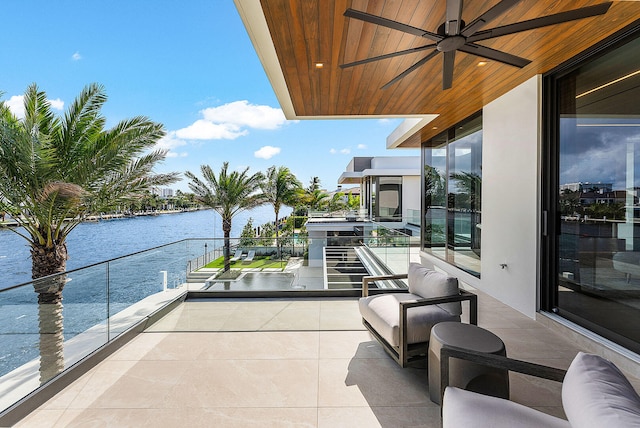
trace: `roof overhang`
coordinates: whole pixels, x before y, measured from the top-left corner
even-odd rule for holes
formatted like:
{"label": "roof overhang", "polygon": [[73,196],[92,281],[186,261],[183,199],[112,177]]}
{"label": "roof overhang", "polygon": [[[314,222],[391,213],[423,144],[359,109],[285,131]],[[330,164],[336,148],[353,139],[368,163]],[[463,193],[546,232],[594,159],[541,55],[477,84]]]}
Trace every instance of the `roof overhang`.
{"label": "roof overhang", "polygon": [[398,176],[407,177],[411,176],[420,177],[420,169],[416,168],[415,169],[401,168],[390,168],[388,169],[367,169],[357,172],[343,172],[338,180],[338,184],[359,184],[363,178],[369,177]]}
{"label": "roof overhang", "polygon": [[[384,27],[344,17],[345,10],[350,8],[381,16],[434,32],[444,19],[446,1],[442,0],[306,0],[302,2],[286,0],[234,0],[251,40],[286,116],[290,119],[391,118],[408,118],[387,141],[387,147],[419,147],[420,143],[478,111],[485,105],[534,76],[545,73],[624,28],[637,23],[640,17],[640,1],[614,1],[607,14],[483,41],[483,45],[529,59],[531,63],[522,69],[492,61],[480,68],[477,57],[461,53],[456,55],[453,88],[442,90],[442,60],[436,57],[387,89],[380,88],[399,73],[423,57],[425,53],[413,53],[345,69],[339,68],[340,64],[424,45],[424,39]],[[524,0],[491,22],[491,27],[513,23],[600,3],[605,0]],[[495,5],[499,0],[467,0],[464,5],[462,20],[469,21]]]}

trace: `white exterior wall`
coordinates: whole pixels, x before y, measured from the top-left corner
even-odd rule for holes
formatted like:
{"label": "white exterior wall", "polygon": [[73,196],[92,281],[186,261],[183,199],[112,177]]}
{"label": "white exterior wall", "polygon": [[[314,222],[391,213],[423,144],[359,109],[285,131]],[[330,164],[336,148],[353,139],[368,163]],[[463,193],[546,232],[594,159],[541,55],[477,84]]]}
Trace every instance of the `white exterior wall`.
{"label": "white exterior wall", "polygon": [[[483,108],[482,201],[481,279],[478,288],[534,319],[538,306],[539,241],[541,124],[541,76],[536,76]],[[508,265],[503,269],[499,264]]]}
{"label": "white exterior wall", "polygon": [[411,217],[409,213],[410,210],[414,210],[420,212],[421,208],[421,188],[420,183],[421,177],[417,176],[404,176],[402,186],[402,215],[404,219]]}
{"label": "white exterior wall", "polygon": [[420,156],[390,156],[388,157],[376,157],[372,158],[371,163],[371,170],[383,169],[418,169],[419,172],[420,164]]}
{"label": "white exterior wall", "polygon": [[[426,253],[421,252],[421,263],[427,266],[438,268],[457,277],[462,281],[492,296],[533,319],[539,306],[538,278],[539,266],[539,240],[541,124],[541,76],[536,76],[484,107],[483,112],[482,197],[481,279],[477,278],[449,264]],[[500,264],[506,264],[504,270]]]}

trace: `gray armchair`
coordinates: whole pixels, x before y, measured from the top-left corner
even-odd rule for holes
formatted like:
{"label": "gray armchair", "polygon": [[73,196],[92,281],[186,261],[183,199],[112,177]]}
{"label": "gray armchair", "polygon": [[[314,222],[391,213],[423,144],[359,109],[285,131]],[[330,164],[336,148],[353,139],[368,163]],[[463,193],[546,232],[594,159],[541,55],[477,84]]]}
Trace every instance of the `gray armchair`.
{"label": "gray armchair", "polygon": [[[599,356],[580,352],[576,356],[567,371],[559,369],[491,354],[487,354],[450,347],[443,347],[441,351],[441,375],[443,428],[470,426],[481,428],[521,427],[527,428],[550,427],[554,428],[601,427],[640,427],[640,398],[622,372],[612,363]],[[562,404],[568,420],[555,417],[508,400],[484,395],[448,386],[449,358],[458,358],[481,364],[560,382],[562,382]]]}
{"label": "gray armchair", "polygon": [[[461,302],[468,301],[470,307],[469,322],[477,325],[477,295],[459,288],[457,279],[426,268],[417,263],[410,263],[408,274],[363,277],[362,296],[359,300],[359,307],[364,325],[381,344],[387,353],[404,368],[412,361],[426,358],[431,328],[440,321],[461,321],[462,307]],[[370,282],[408,277],[408,289],[381,289],[369,290]]]}

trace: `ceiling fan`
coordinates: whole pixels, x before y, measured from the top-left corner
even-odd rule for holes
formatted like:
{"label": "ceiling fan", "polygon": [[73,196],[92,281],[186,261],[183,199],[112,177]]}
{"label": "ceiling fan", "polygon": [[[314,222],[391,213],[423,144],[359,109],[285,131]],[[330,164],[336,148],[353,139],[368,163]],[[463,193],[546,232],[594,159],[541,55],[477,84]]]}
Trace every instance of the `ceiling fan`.
{"label": "ceiling fan", "polygon": [[442,52],[444,56],[443,67],[443,90],[451,88],[453,79],[455,54],[458,51],[521,68],[529,64],[530,60],[475,43],[480,41],[548,26],[605,14],[611,5],[611,1],[595,5],[484,30],[481,29],[489,22],[520,2],[522,0],[502,0],[467,25],[461,18],[463,5],[463,0],[447,0],[445,22],[441,24],[435,33],[385,18],[348,8],[344,13],[346,17],[372,23],[428,39],[436,43],[382,55],[340,65],[341,69],[421,51],[433,49],[429,54],[401,73],[381,88],[385,89],[417,69]]}

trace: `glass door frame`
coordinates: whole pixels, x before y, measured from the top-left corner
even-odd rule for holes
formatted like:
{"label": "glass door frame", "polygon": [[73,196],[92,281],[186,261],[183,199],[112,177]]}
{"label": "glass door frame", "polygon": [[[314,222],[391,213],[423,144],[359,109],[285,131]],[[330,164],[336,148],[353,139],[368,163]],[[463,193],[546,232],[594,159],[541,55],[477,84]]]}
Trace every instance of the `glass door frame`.
{"label": "glass door frame", "polygon": [[557,202],[559,198],[560,178],[560,156],[558,152],[560,143],[559,102],[558,84],[560,80],[576,70],[640,36],[640,20],[596,45],[569,61],[543,75],[542,92],[542,177],[541,226],[540,249],[542,262],[540,266],[540,310],[555,313],[586,328],[636,352],[640,352],[640,344],[632,341],[585,319],[562,310],[558,306],[559,243],[561,220]]}

